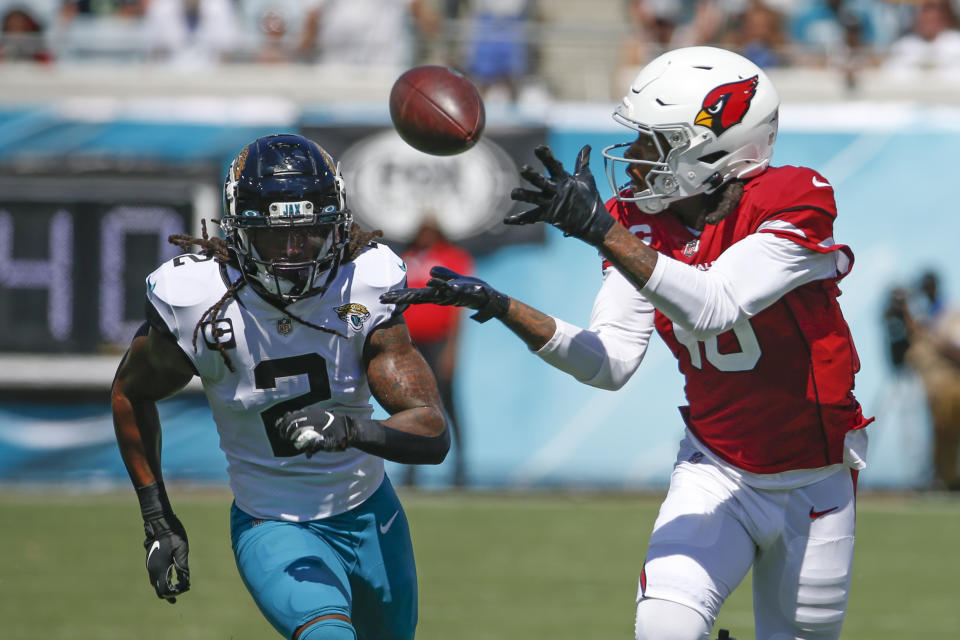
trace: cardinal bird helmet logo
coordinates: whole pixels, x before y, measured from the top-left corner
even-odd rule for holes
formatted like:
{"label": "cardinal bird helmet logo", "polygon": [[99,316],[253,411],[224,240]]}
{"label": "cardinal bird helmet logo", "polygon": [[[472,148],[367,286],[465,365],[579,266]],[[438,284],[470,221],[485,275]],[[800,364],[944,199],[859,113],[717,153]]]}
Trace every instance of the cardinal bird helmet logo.
{"label": "cardinal bird helmet logo", "polygon": [[758,75],[747,79],[718,86],[708,92],[702,103],[701,108],[694,121],[696,125],[704,126],[712,130],[718,137],[732,126],[742,121],[748,110],[755,94],[758,81]]}

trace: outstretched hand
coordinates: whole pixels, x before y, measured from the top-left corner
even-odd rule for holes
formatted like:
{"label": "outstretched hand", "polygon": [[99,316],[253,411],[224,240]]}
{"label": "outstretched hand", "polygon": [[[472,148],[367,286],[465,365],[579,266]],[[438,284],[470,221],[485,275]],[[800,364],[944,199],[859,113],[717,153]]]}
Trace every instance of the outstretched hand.
{"label": "outstretched hand", "polygon": [[601,246],[606,234],[615,222],[606,209],[597,189],[594,178],[589,168],[590,146],[586,145],[579,152],[573,174],[567,172],[548,146],[542,145],[533,151],[547,169],[548,177],[527,165],[520,169],[521,176],[536,189],[516,187],[511,193],[511,199],[536,205],[533,209],[505,216],[504,224],[519,225],[546,222],[558,227],[568,235],[572,235],[594,246]]}
{"label": "outstretched hand", "polygon": [[509,298],[478,278],[462,275],[442,266],[436,266],[430,269],[431,278],[424,288],[407,288],[390,291],[380,296],[380,301],[389,304],[432,304],[460,306],[478,310],[471,318],[479,322],[485,322],[493,317],[499,318],[506,314],[509,304]]}

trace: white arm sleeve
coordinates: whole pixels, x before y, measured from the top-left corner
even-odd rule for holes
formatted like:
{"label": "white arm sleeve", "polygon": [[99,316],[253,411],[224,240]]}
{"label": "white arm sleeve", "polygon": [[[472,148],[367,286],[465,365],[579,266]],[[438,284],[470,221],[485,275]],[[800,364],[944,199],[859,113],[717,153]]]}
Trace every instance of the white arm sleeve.
{"label": "white arm sleeve", "polygon": [[696,339],[703,340],[727,331],[743,320],[757,314],[794,288],[815,280],[837,276],[837,252],[817,252],[771,233],[754,233],[737,242],[724,251],[706,272],[661,254],[650,279],[641,291],[658,309],[679,326],[691,332]]}
{"label": "white arm sleeve", "polygon": [[621,273],[612,267],[605,270],[603,282],[594,302],[589,329],[585,330],[555,318],[557,328],[551,339],[535,353],[552,366],[568,373],[585,384],[604,389],[614,390],[621,388],[638,367],[644,356],[654,325],[654,307]]}

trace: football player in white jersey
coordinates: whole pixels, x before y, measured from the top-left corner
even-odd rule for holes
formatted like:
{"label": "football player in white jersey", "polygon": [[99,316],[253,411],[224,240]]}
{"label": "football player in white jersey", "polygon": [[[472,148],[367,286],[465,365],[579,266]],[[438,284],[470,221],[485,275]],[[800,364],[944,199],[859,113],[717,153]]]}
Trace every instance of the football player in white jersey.
{"label": "football player in white jersey", "polygon": [[[417,615],[416,573],[406,516],[384,471],[383,459],[410,464],[439,464],[451,443],[433,375],[412,342],[396,305],[379,302],[380,294],[405,286],[404,264],[392,251],[352,225],[339,168],[322,148],[299,134],[264,136],[247,145],[230,165],[224,188],[223,238],[173,236],[179,246],[201,245],[200,254],[186,253],[162,265],[147,278],[147,318],[120,365],[112,390],[114,424],[120,451],[139,498],[144,523],[147,571],[158,596],[171,602],[190,587],[186,531],[172,509],[163,484],[157,401],[182,389],[192,377],[199,375],[216,423],[234,497],[231,513],[231,542],[241,577],[265,617],[284,637],[299,640],[414,638]],[[392,415],[386,420],[372,420],[371,395]]]}
{"label": "football player in white jersey", "polygon": [[688,405],[680,409],[686,429],[666,497],[653,530],[638,588],[635,628],[637,640],[699,640],[707,638],[724,601],[752,568],[757,639],[837,639],[846,611],[853,560],[856,473],[865,466],[867,420],[851,391],[859,363],[849,330],[837,302],[838,283],[853,265],[852,251],[832,238],[836,208],[832,185],[809,167],[769,166],[777,131],[779,97],[763,71],[741,55],[707,46],[669,51],[643,68],[613,116],[629,129],[633,139],[604,149],[614,197],[603,203],[589,168],[589,146],[582,149],[571,175],[545,146],[535,150],[548,174],[526,167],[520,173],[534,188],[516,188],[511,197],[535,206],[505,219],[508,224],[549,223],[597,248],[603,259],[603,280],[587,330],[576,327],[499,293],[485,282],[436,267],[426,288],[384,293],[380,300],[401,303],[433,302],[477,308],[480,320],[496,316],[546,362],[595,387],[619,389],[639,367],[654,329],[665,340],[683,372]]}

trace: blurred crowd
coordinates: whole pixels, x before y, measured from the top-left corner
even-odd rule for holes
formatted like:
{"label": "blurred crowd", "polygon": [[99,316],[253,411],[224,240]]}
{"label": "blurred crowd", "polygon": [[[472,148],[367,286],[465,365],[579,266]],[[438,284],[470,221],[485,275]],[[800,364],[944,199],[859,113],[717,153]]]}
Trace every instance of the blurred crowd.
{"label": "blurred crowd", "polygon": [[894,68],[952,65],[960,51],[960,33],[956,5],[950,0],[708,0],[704,2],[687,2],[683,0],[628,0],[630,23],[635,27],[624,53],[640,65],[659,49],[702,44],[718,44],[737,50],[763,68],[790,66],[818,66],[848,62],[853,57],[862,65],[887,65]]}
{"label": "blurred crowd", "polygon": [[916,374],[922,382],[926,396],[932,430],[932,471],[931,488],[939,490],[960,491],[960,308],[948,302],[941,285],[941,277],[936,271],[927,270],[918,279],[915,285],[894,287],[890,292],[883,316],[889,350],[890,361],[897,376]]}
{"label": "blurred crowd", "polygon": [[[487,92],[514,101],[525,85],[539,74],[543,53],[541,45],[554,29],[567,35],[573,44],[582,12],[572,11],[577,0],[29,0],[0,0],[0,61],[31,61],[48,65],[95,61],[160,63],[196,68],[224,63],[393,65],[399,67],[422,63],[446,64],[464,71]],[[626,77],[665,49],[696,44],[714,44],[737,50],[763,68],[796,66],[833,67],[848,71],[852,83],[859,68],[887,68],[893,73],[911,73],[918,69],[952,68],[960,56],[959,0],[612,0],[601,5],[615,10],[607,17],[597,4],[596,20],[582,35],[616,49],[616,74]]]}

